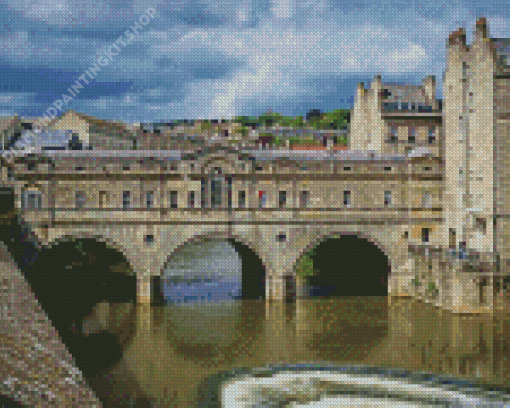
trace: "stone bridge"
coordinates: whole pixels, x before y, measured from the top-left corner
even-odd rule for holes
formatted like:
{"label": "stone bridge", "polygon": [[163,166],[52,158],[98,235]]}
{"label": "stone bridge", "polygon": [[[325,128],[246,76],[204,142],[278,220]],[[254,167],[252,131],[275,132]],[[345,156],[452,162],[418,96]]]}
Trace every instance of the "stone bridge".
{"label": "stone bridge", "polygon": [[[289,285],[285,283],[295,279],[295,265],[305,253],[329,237],[352,234],[377,246],[387,257],[389,266],[388,293],[393,296],[410,295],[409,283],[413,276],[412,264],[408,251],[409,241],[420,237],[424,226],[431,232],[430,243],[438,242],[443,238],[438,227],[440,208],[411,208],[412,194],[407,192],[408,185],[420,180],[415,168],[420,161],[432,159],[358,152],[289,152],[221,150],[189,153],[170,151],[72,151],[50,152],[18,158],[9,177],[3,177],[4,188],[12,188],[16,208],[45,248],[74,239],[91,238],[104,243],[122,253],[137,277],[139,302],[149,302],[151,295],[151,278],[161,276],[168,260],[187,244],[212,239],[232,239],[247,247],[259,257],[265,269],[265,299],[283,299],[288,295]],[[339,200],[348,188],[352,193],[353,203]],[[384,202],[386,190],[393,190],[393,202]],[[386,169],[394,169],[390,174],[383,174]]]}

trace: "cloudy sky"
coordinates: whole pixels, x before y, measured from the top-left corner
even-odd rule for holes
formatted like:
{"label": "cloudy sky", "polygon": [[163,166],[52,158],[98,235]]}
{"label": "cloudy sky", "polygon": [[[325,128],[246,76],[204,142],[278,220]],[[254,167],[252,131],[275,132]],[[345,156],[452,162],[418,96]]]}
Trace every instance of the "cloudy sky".
{"label": "cloudy sky", "polygon": [[[476,17],[487,16],[491,37],[510,37],[510,8],[503,0],[481,1],[436,0],[432,1],[312,0],[0,0],[0,115],[41,115],[66,93],[70,99],[62,107],[102,118],[132,122],[150,122],[198,118],[220,119],[240,115],[258,115],[269,109],[288,115],[303,115],[310,109],[329,110],[352,107],[357,82],[368,84],[375,74],[381,73],[383,81],[419,84],[424,75],[434,74],[438,83],[438,97],[442,97],[441,78],[445,68],[445,46],[449,32],[465,26],[470,42]],[[88,84],[73,98],[67,90],[120,38],[126,39],[125,31],[134,26],[150,6],[157,12],[128,45],[117,47],[115,53]]]}

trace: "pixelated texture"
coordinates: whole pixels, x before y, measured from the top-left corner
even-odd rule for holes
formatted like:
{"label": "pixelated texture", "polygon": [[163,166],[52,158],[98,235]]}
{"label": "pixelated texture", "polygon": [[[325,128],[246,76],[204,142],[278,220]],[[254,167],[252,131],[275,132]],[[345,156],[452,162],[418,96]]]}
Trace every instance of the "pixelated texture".
{"label": "pixelated texture", "polygon": [[[226,406],[229,401],[244,407],[259,401],[307,403],[319,399],[332,404],[339,385],[315,379],[282,378],[269,370],[248,378],[224,373],[241,368],[361,364],[449,374],[500,386],[508,385],[507,304],[506,170],[509,111],[510,39],[491,38],[485,18],[477,19],[470,46],[463,28],[452,32],[451,5],[438,3],[395,9],[404,16],[396,31],[380,21],[382,14],[370,4],[335,4],[324,1],[231,2],[171,1],[164,4],[102,5],[48,2],[44,5],[5,0],[6,13],[14,26],[26,27],[2,38],[2,56],[15,63],[3,65],[0,83],[2,163],[1,210],[2,288],[0,394],[31,406]],[[346,387],[357,394],[387,399],[367,376],[366,385]],[[403,385],[392,390],[392,407],[414,400]],[[424,76],[420,85],[408,85],[410,73],[430,71],[445,63],[445,71]],[[494,17],[496,31],[501,31],[503,18]],[[440,82],[443,100],[435,95]],[[367,90],[361,78],[372,82]]]}

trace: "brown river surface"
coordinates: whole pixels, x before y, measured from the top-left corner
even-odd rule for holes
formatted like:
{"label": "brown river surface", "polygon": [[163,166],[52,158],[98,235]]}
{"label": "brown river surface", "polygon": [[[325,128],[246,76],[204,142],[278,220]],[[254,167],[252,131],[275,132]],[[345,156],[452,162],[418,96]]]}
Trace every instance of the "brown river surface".
{"label": "brown river surface", "polygon": [[270,364],[320,363],[339,364],[363,364],[455,375],[472,380],[504,386],[510,383],[510,353],[509,348],[510,316],[502,312],[466,315],[453,314],[411,299],[392,299],[385,297],[346,297],[331,299],[313,298],[297,300],[293,303],[269,302],[258,300],[238,300],[223,304],[208,304],[152,306],[125,304],[97,304],[92,315],[83,321],[83,329],[91,336],[102,330],[114,334],[123,352],[122,358],[108,369],[86,380],[106,406],[147,406],[194,407],[200,385],[212,375],[237,368],[261,367]]}

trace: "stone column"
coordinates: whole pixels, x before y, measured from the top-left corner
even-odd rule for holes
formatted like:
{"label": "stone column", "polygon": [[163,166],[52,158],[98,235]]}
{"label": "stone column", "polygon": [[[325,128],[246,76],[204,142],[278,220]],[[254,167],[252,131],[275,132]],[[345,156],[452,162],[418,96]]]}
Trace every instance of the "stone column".
{"label": "stone column", "polygon": [[285,300],[285,281],[284,276],[273,274],[267,276],[266,281],[266,300]]}
{"label": "stone column", "polygon": [[303,299],[307,294],[306,288],[307,280],[305,277],[300,276],[296,274],[296,299]]}
{"label": "stone column", "polygon": [[137,304],[150,304],[151,300],[150,275],[146,275],[139,274],[137,277]]}
{"label": "stone column", "polygon": [[152,316],[150,304],[141,304],[137,306],[136,313],[136,325],[137,335],[144,335],[144,342],[150,339],[150,330],[152,320]]}
{"label": "stone column", "polygon": [[391,276],[388,283],[388,295],[396,297],[401,296],[411,296],[415,293],[412,287],[412,280],[415,276],[415,260],[413,257],[409,257],[406,253],[402,253],[401,256],[406,258],[403,262],[397,263],[400,259],[396,261],[394,259],[391,268]]}

